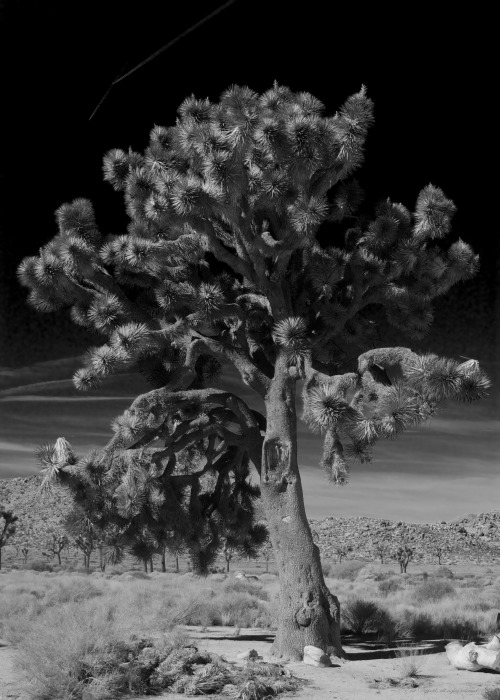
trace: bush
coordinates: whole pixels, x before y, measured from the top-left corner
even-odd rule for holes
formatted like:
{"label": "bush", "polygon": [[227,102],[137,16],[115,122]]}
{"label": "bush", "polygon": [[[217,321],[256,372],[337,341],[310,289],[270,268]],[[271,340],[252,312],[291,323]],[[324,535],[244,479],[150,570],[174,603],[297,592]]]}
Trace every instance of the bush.
{"label": "bush", "polygon": [[435,574],[436,577],[444,578],[448,579],[452,579],[454,578],[454,574],[452,570],[448,567],[444,566],[441,566],[436,569]]}
{"label": "bush", "polygon": [[342,616],[344,623],[349,630],[355,634],[362,634],[370,628],[373,628],[381,611],[379,607],[375,602],[358,598],[348,600],[342,609]]}
{"label": "bush", "polygon": [[386,610],[381,610],[375,621],[379,639],[385,642],[388,646],[392,646],[396,640],[411,638],[413,634],[413,629],[406,616],[402,617],[394,616]]}
{"label": "bush", "polygon": [[381,593],[386,596],[394,593],[402,589],[401,579],[394,577],[388,578],[390,579],[380,581],[378,585]]}
{"label": "bush", "polygon": [[24,567],[23,568],[27,570],[31,570],[41,572],[53,572],[53,567],[48,561],[44,560],[34,560]]}
{"label": "bush", "polygon": [[450,582],[437,579],[429,580],[416,587],[413,592],[413,599],[418,604],[441,601],[443,598],[456,595],[456,590]]}
{"label": "bush", "polygon": [[333,578],[342,579],[353,581],[355,580],[360,570],[365,567],[365,563],[363,562],[353,560],[349,560],[333,566],[330,574]]}
{"label": "bush", "polygon": [[235,593],[245,593],[249,595],[265,601],[269,600],[269,596],[260,583],[243,579],[230,578],[225,580],[222,586],[222,590],[224,594]]}
{"label": "bush", "polygon": [[322,561],[321,564],[323,574],[324,578],[330,575],[332,570],[332,566],[331,562],[326,562]]}
{"label": "bush", "polygon": [[358,581],[381,581],[391,576],[378,565],[374,564],[368,564],[359,569],[356,577]]}

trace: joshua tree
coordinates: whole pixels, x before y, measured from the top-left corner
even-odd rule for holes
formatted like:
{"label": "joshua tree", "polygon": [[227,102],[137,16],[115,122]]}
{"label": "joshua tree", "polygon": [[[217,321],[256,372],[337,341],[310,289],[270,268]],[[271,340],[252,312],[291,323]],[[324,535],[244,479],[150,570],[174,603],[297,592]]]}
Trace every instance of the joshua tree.
{"label": "joshua tree", "polygon": [[393,555],[396,560],[400,566],[400,573],[406,573],[408,565],[413,556],[414,552],[408,545],[405,544],[398,547],[395,551]]}
{"label": "joshua tree", "polygon": [[18,521],[18,517],[14,515],[13,511],[3,507],[0,504],[0,568],[1,570],[2,558],[2,550],[6,545],[9,540],[16,532],[16,522]]}
{"label": "joshua tree", "polygon": [[64,533],[56,531],[51,533],[50,534],[50,538],[47,544],[46,548],[52,557],[57,556],[58,564],[61,565],[61,554],[62,550],[68,546],[69,540],[68,536]]}
{"label": "joshua tree", "polygon": [[384,542],[375,542],[372,546],[372,550],[375,556],[380,560],[381,564],[384,564],[384,558],[388,553],[388,546]]}
{"label": "joshua tree", "polygon": [[[478,270],[478,258],[461,239],[447,248],[441,241],[448,234],[455,207],[439,188],[429,185],[420,192],[414,213],[389,199],[379,203],[373,216],[358,213],[363,191],[351,176],[362,161],[365,137],[373,119],[372,104],[364,89],[349,98],[334,116],[324,116],[324,107],[315,97],[277,85],[260,96],[245,87],[231,86],[216,104],[190,97],[181,104],[175,127],[155,126],[144,154],[116,149],[104,156],[104,178],[124,194],[130,222],[125,235],[102,235],[89,200],[79,199],[60,207],[56,214],[59,232],[35,257],[25,259],[19,269],[20,281],[30,289],[29,302],[42,312],[68,308],[74,321],[98,332],[104,340],[89,351],[85,366],[74,376],[76,387],[89,391],[110,373],[140,371],[152,389],[138,397],[114,425],[114,435],[106,446],[77,467],[58,461],[48,447],[45,454],[46,482],[58,478],[83,500],[98,494],[94,513],[130,523],[134,532],[143,521],[182,533],[197,571],[206,572],[218,553],[222,533],[230,527],[242,546],[255,547],[267,534],[254,526],[252,501],[260,492],[249,481],[251,463],[258,472],[263,503],[280,576],[281,589],[278,630],[273,648],[275,654],[300,658],[307,643],[341,656],[339,600],[325,586],[319,554],[306,519],[297,454],[296,384],[303,379],[303,419],[325,439],[322,464],[333,483],[346,484],[350,461],[369,461],[372,446],[381,438],[391,439],[429,418],[440,400],[454,398],[468,401],[483,397],[490,383],[475,361],[458,362],[431,354],[419,355],[404,347],[381,347],[382,316],[408,337],[423,338],[432,321],[432,301]],[[249,406],[239,395],[213,385],[222,363],[231,363],[259,403]],[[190,446],[203,456],[187,470],[178,470],[178,457]]]}
{"label": "joshua tree", "polygon": [[74,544],[83,554],[84,562],[84,566],[87,571],[90,567],[90,557],[96,546],[96,530],[94,524],[90,521],[85,512],[82,508],[76,506],[66,517],[64,521],[64,527],[66,531],[71,538]]}
{"label": "joshua tree", "polygon": [[265,572],[268,573],[269,567],[269,563],[273,558],[274,554],[272,545],[270,540],[267,540],[261,548],[260,551],[260,556],[264,559],[265,563]]}
{"label": "joshua tree", "polygon": [[441,565],[443,556],[444,556],[450,552],[450,548],[443,543],[437,542],[433,542],[429,549],[430,554],[437,559],[438,564]]}
{"label": "joshua tree", "polygon": [[345,545],[339,545],[335,547],[335,551],[337,555],[337,559],[339,564],[341,563],[343,558],[346,558],[349,552],[352,551],[352,548]]}
{"label": "joshua tree", "polygon": [[21,550],[20,550],[23,557],[23,564],[26,565],[28,557],[29,552],[29,548],[25,545],[21,547]]}

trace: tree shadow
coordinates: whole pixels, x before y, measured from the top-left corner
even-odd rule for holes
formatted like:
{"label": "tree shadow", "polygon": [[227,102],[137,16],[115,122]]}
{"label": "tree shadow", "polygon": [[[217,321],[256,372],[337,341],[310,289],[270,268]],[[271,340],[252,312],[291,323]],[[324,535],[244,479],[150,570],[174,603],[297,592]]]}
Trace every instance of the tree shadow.
{"label": "tree shadow", "polygon": [[[408,648],[407,644],[405,645],[396,643],[390,646],[384,643],[373,641],[368,641],[360,637],[353,638],[344,638],[343,643],[345,647],[349,647],[350,651],[345,651],[347,660],[355,661],[398,658],[398,651],[402,648]],[[418,653],[424,655],[436,654],[444,651],[447,640],[420,640],[410,646]]]}

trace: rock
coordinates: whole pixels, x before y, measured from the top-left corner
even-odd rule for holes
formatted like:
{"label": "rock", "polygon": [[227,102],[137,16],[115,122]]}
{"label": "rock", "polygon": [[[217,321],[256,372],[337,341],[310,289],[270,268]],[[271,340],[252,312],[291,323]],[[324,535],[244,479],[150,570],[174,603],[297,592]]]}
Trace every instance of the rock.
{"label": "rock", "polygon": [[242,652],[237,655],[237,659],[242,660],[256,660],[261,658],[263,658],[258,655],[258,653],[255,649],[252,649]]}
{"label": "rock", "polygon": [[325,654],[323,650],[319,648],[314,646],[309,645],[304,647],[303,663],[313,666],[318,667],[329,667],[333,665],[329,656]]}
{"label": "rock", "polygon": [[475,648],[477,646],[473,643],[470,643],[464,646],[458,641],[452,641],[445,646],[446,654],[452,666],[460,670],[477,671],[481,670],[483,668],[477,662],[477,652]]}
{"label": "rock", "polygon": [[402,679],[399,683],[399,686],[404,687],[412,688],[416,688],[420,686],[419,685],[415,679],[411,677],[410,677]]}

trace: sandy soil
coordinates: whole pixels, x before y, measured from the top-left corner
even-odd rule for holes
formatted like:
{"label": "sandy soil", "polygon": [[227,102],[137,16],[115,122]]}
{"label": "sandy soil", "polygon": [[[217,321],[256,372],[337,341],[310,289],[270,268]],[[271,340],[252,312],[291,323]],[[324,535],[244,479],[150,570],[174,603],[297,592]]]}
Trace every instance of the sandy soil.
{"label": "sandy soil", "polygon": [[[446,699],[461,700],[480,700],[484,689],[488,687],[500,687],[500,674],[481,672],[475,673],[457,670],[451,667],[444,652],[428,653],[421,657],[421,670],[416,678],[417,688],[399,684],[404,676],[402,659],[386,658],[375,658],[384,652],[375,651],[371,653],[354,646],[343,646],[350,658],[330,668],[314,668],[301,663],[290,663],[286,665],[293,674],[306,682],[296,693],[283,696],[299,700],[402,700],[409,698],[416,700]],[[269,654],[272,637],[263,635],[262,630],[242,629],[239,638],[233,638],[233,628],[211,628],[201,632],[198,628],[187,628],[199,647],[222,655],[229,661],[237,661],[236,657],[241,652],[254,648],[266,661],[273,661]],[[13,669],[15,650],[0,642],[0,700],[29,700],[22,690],[21,681]],[[166,694],[160,697],[170,700],[185,700],[186,695]],[[136,695],[127,700],[140,700]],[[221,696],[209,696],[215,699]]]}

